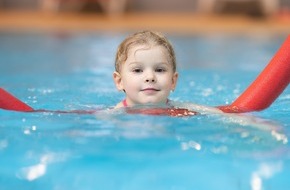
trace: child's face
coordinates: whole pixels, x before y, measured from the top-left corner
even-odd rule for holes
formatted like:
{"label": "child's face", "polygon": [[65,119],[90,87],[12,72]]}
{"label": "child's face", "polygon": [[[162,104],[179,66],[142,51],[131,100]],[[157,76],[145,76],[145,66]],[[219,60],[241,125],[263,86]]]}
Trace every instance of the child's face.
{"label": "child's face", "polygon": [[129,52],[127,59],[121,67],[120,73],[114,72],[114,80],[118,90],[125,90],[126,94],[126,100],[128,105],[130,106],[138,104],[145,104],[150,103],[159,104],[165,104],[170,93],[170,91],[175,89],[176,84],[178,76],[177,72],[174,72],[172,64],[169,62],[169,58],[164,47],[160,46],[154,46],[150,48],[143,45],[138,45],[140,46],[133,47]]}

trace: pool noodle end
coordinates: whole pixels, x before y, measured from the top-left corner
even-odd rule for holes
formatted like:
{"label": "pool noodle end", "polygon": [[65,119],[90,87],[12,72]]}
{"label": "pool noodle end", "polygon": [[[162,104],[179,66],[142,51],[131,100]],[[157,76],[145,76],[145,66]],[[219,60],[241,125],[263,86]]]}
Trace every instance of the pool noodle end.
{"label": "pool noodle end", "polygon": [[260,111],[265,109],[269,107],[277,98],[284,90],[288,85],[290,81],[290,34],[269,63],[256,79],[231,105],[221,106],[217,107],[224,112],[229,113],[239,113],[256,111]]}
{"label": "pool noodle end", "polygon": [[0,108],[3,109],[15,111],[19,111],[26,112],[34,111],[34,109],[29,106],[6,91],[2,88],[0,88]]}
{"label": "pool noodle end", "polygon": [[[290,34],[285,41],[269,63],[253,83],[235,100],[232,104],[223,106],[218,106],[218,108],[224,112],[229,113],[241,113],[246,112],[259,111],[265,109],[270,106],[289,84],[290,78]],[[29,106],[6,91],[0,87],[0,108],[3,109],[17,111],[21,111],[25,112],[34,111],[34,109]]]}

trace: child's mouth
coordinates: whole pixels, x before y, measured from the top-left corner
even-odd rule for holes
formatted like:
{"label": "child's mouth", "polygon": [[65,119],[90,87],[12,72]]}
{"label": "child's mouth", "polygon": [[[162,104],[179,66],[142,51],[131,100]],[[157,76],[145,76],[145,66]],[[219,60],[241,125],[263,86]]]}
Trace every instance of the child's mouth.
{"label": "child's mouth", "polygon": [[155,94],[160,91],[159,89],[151,88],[147,88],[143,89],[140,91],[148,95],[152,95]]}
{"label": "child's mouth", "polygon": [[151,88],[146,88],[144,89],[140,90],[142,91],[161,91],[159,89]]}

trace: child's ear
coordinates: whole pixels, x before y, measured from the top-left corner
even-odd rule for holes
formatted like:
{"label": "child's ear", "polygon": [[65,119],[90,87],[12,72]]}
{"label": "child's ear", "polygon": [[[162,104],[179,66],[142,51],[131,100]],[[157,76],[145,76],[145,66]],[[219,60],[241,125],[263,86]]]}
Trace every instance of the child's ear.
{"label": "child's ear", "polygon": [[172,80],[172,85],[171,90],[175,90],[177,83],[178,78],[178,74],[176,71],[173,75]]}
{"label": "child's ear", "polygon": [[117,89],[120,91],[124,90],[121,76],[119,73],[115,71],[113,74],[114,83],[115,83]]}

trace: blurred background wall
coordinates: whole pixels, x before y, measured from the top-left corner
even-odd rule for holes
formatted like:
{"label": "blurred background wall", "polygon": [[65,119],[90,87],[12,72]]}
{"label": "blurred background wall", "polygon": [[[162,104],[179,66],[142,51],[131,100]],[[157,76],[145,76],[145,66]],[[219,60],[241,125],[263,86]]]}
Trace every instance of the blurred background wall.
{"label": "blurred background wall", "polygon": [[121,14],[127,12],[172,12],[176,13],[181,12],[199,13],[206,14],[243,14],[251,16],[267,16],[283,12],[289,12],[290,8],[290,0],[0,0],[0,11],[3,10],[34,11],[63,12],[99,13],[112,14]]}

